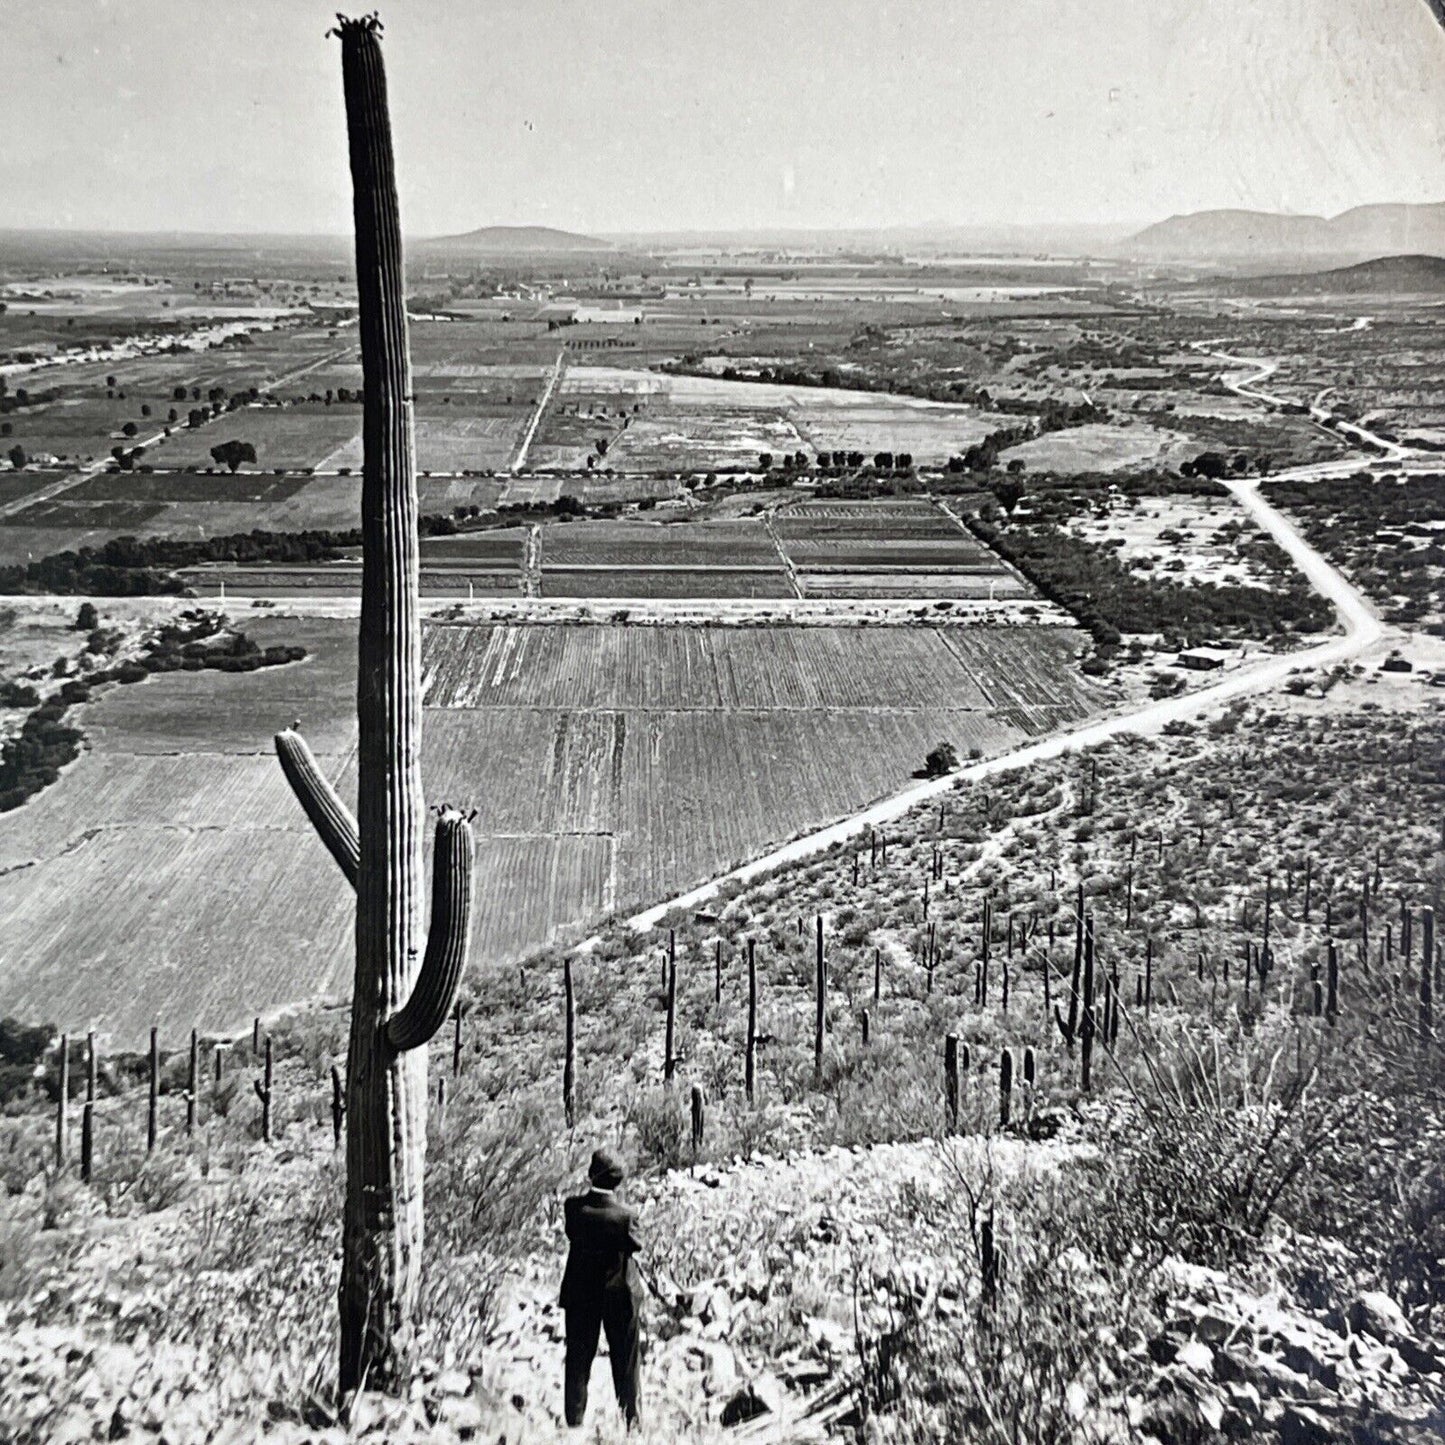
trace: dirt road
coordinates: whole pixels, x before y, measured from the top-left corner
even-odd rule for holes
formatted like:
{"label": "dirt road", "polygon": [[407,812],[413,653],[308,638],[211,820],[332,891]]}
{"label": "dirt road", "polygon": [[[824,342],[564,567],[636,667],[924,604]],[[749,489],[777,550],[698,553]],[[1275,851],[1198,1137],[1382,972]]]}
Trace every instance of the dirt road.
{"label": "dirt road", "polygon": [[[1306,542],[1294,525],[1261,496],[1257,479],[1224,483],[1244,509],[1282,547],[1320,593],[1334,605],[1343,632],[1309,649],[1271,656],[1236,671],[1206,688],[1118,713],[999,756],[970,765],[941,778],[923,780],[894,795],[822,829],[801,836],[690,891],[646,909],[626,920],[630,929],[653,929],[671,912],[699,907],[715,896],[722,885],[750,880],[787,864],[802,860],[897,819],[920,803],[950,791],[959,781],[973,781],[1092,747],[1126,734],[1157,735],[1171,722],[1193,720],[1233,700],[1274,688],[1294,671],[1329,666],[1356,656],[1381,640],[1387,631],[1371,605],[1332,565]],[[1313,474],[1313,468],[1300,468],[1301,474]]]}
{"label": "dirt road", "polygon": [[[1212,342],[1191,343],[1192,347],[1230,366],[1245,368],[1243,373],[1223,373],[1220,379],[1225,387],[1240,397],[1277,407],[1289,404],[1289,399],[1260,390],[1258,385],[1278,371],[1280,363],[1276,360],[1237,356],[1214,349]],[[1389,462],[1401,462],[1413,455],[1411,449],[1376,434],[1362,425],[1341,419],[1320,401],[1326,392],[1321,391],[1309,408],[1310,418],[1319,426],[1375,449]],[[1337,468],[1341,463],[1323,464]]]}
{"label": "dirt road", "polygon": [[565,370],[566,350],[565,346],[560,349],[543,391],[519,445],[518,450],[509,470],[515,474],[524,467],[528,452],[540,423]]}

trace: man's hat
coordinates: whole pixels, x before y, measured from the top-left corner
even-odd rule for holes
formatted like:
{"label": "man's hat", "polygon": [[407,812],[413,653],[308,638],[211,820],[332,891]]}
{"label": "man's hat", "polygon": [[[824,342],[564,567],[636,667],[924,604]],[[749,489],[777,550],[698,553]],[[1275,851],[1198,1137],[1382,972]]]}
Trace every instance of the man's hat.
{"label": "man's hat", "polygon": [[617,1188],[623,1181],[626,1171],[619,1157],[611,1150],[605,1147],[599,1147],[592,1156],[588,1172],[589,1181],[600,1188],[611,1190]]}

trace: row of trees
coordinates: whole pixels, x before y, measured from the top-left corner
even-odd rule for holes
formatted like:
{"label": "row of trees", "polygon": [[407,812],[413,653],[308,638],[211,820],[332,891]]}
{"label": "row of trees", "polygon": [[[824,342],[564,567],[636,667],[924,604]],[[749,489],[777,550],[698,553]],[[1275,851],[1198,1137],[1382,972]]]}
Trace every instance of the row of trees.
{"label": "row of trees", "polygon": [[[830,472],[860,470],[871,463],[862,451],[820,451],[815,460],[800,450],[792,453],[784,453],[776,460],[772,452],[759,452],[757,469],[764,473],[771,471],[776,463],[779,469],[786,472],[805,471],[815,465],[819,471]],[[872,455],[871,464],[876,471],[891,472],[908,472],[913,469],[914,459],[911,453],[881,450]]]}

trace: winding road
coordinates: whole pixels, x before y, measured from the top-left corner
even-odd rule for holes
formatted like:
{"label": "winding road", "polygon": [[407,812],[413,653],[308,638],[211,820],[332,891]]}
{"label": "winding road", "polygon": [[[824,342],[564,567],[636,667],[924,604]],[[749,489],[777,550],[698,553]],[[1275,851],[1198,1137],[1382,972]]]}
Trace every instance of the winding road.
{"label": "winding road", "polygon": [[[1244,510],[1280,545],[1320,594],[1334,606],[1342,632],[1308,649],[1265,657],[1203,688],[1112,715],[963,768],[939,778],[925,780],[826,827],[801,836],[702,885],[629,917],[626,926],[637,931],[654,929],[675,911],[697,908],[715,897],[725,885],[747,882],[780,867],[805,859],[895,820],[919,804],[952,790],[958,782],[977,780],[1095,746],[1125,734],[1156,736],[1172,722],[1191,721],[1229,702],[1273,688],[1296,670],[1321,668],[1349,660],[1380,642],[1387,630],[1370,602],[1331,564],[1306,541],[1291,521],[1261,496],[1256,478],[1224,482]],[[1278,473],[1275,480],[1320,475],[1316,467],[1303,467]]]}
{"label": "winding road", "polygon": [[[1220,378],[1222,384],[1235,395],[1278,408],[1294,404],[1290,399],[1259,390],[1259,384],[1279,371],[1280,361],[1238,356],[1214,349],[1216,343],[1206,341],[1191,343],[1192,348],[1243,371],[1232,375],[1226,371]],[[1385,461],[1399,463],[1413,455],[1411,449],[1376,434],[1360,424],[1343,419],[1322,404],[1322,398],[1329,393],[1326,387],[1307,408],[1313,423],[1337,435],[1344,432],[1359,443],[1377,449]],[[1359,465],[1352,458],[1318,465],[1335,468],[1345,465],[1352,467]],[[1297,469],[1301,475],[1318,474],[1316,467]]]}

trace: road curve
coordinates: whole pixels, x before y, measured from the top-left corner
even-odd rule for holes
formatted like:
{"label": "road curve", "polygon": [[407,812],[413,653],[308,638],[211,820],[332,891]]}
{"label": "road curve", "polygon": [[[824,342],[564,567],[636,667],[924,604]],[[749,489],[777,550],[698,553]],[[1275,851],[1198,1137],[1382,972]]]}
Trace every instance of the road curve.
{"label": "road curve", "polygon": [[[650,907],[626,919],[627,927],[641,932],[658,926],[669,914],[706,904],[726,885],[745,882],[843,843],[874,827],[889,824],[919,804],[948,792],[960,781],[974,781],[1099,745],[1124,734],[1157,735],[1171,722],[1190,721],[1229,702],[1274,687],[1299,668],[1313,669],[1346,661],[1379,642],[1386,630],[1372,606],[1335,567],[1311,547],[1290,521],[1265,500],[1255,479],[1244,479],[1223,483],[1246,511],[1281,546],[1314,586],[1334,607],[1343,632],[1309,649],[1266,657],[1202,689],[1115,714],[963,768],[941,778],[924,780],[841,820],[782,845],[687,892]],[[1287,479],[1296,473],[1286,470],[1277,479]],[[1310,468],[1299,468],[1299,474],[1312,475]]]}

